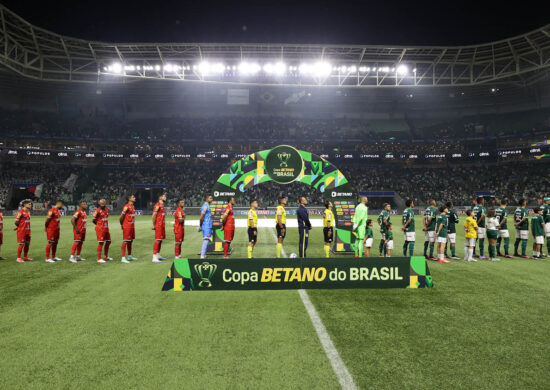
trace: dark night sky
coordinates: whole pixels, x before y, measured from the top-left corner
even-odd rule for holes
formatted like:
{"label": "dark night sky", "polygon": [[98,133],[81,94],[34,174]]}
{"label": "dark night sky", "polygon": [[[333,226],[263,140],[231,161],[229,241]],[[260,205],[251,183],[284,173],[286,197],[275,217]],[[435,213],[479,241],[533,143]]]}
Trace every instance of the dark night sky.
{"label": "dark night sky", "polygon": [[6,6],[35,25],[66,35],[93,40],[128,42],[209,42],[332,43],[399,45],[449,45],[472,44],[501,39],[529,31],[550,23],[550,14],[544,9],[543,2],[513,2],[507,7],[504,2],[466,2],[442,0],[430,2],[413,0],[405,2],[383,0],[377,1],[338,1],[313,3],[292,1],[219,2],[201,1],[141,1],[41,2],[14,0],[0,0]]}

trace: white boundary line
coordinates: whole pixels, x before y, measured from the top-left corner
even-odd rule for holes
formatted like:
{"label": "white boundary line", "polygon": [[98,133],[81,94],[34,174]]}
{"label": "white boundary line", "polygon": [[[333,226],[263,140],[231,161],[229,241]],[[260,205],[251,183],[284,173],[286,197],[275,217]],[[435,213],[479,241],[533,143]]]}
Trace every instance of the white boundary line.
{"label": "white boundary line", "polygon": [[[350,373],[338,352],[328,333],[307,293],[307,291],[303,289],[299,289],[298,292],[317,334],[327,357],[337,377],[342,389],[347,390],[356,390],[357,387]],[[274,227],[269,229],[269,230],[277,242],[277,237],[274,231]],[[287,257],[283,247],[282,256]]]}

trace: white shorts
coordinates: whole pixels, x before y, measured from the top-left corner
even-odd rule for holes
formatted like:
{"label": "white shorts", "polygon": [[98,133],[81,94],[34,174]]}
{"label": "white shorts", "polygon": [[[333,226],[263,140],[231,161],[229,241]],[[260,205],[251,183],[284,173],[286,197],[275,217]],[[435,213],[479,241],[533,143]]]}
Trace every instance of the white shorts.
{"label": "white shorts", "polygon": [[450,242],[452,244],[456,243],[456,233],[448,233],[448,242]]}
{"label": "white shorts", "polygon": [[535,244],[539,245],[543,245],[544,243],[544,236],[536,236],[535,239]]}
{"label": "white shorts", "polygon": [[447,243],[447,237],[437,237],[437,242],[440,243],[445,243],[443,244]]}
{"label": "white shorts", "polygon": [[498,238],[508,238],[510,237],[509,232],[510,231],[506,229],[502,229],[498,231]]}
{"label": "white shorts", "polygon": [[478,227],[477,234],[477,238],[480,239],[484,239],[486,236],[486,228]]}
{"label": "white shorts", "polygon": [[476,242],[476,238],[465,238],[465,246],[471,247],[475,247]]}
{"label": "white shorts", "polygon": [[550,239],[550,222],[546,222],[548,223],[545,223],[545,225],[544,229],[546,237],[549,237]]}
{"label": "white shorts", "polygon": [[429,241],[431,243],[435,242],[435,231],[426,231],[425,234],[425,241]]}
{"label": "white shorts", "polygon": [[416,236],[415,232],[405,232],[405,240],[409,242],[414,242],[416,238]]}
{"label": "white shorts", "polygon": [[365,242],[365,247],[371,248],[373,244],[373,238],[368,238]]}
{"label": "white shorts", "polygon": [[529,239],[529,231],[527,230],[522,230],[516,229],[516,239],[527,240]]}
{"label": "white shorts", "polygon": [[393,240],[389,240],[391,241],[388,241],[386,245],[386,249],[388,249],[392,250],[394,245],[393,244]]}

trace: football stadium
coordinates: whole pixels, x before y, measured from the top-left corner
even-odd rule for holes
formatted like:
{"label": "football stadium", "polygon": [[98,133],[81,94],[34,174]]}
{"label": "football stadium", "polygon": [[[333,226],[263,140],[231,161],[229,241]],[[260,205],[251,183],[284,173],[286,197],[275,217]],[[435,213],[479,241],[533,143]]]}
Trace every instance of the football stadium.
{"label": "football stadium", "polygon": [[[499,18],[498,35],[491,35],[491,17],[464,19],[470,30],[450,34],[442,22],[429,26],[420,15],[396,15],[397,20],[418,18],[416,31],[400,28],[388,35],[372,13],[364,19],[381,31],[373,36],[348,34],[363,8],[348,5],[321,7],[306,18],[301,5],[225,5],[206,16],[208,5],[166,5],[125,5],[126,19],[112,6],[112,18],[95,19],[111,5],[73,5],[60,12],[57,6],[0,3],[0,389],[149,389],[182,388],[231,389],[549,389],[550,385],[550,22],[539,3],[531,21],[508,23]],[[334,37],[319,33],[314,19],[333,22]],[[149,22],[126,32],[134,19]],[[227,21],[234,20],[238,30],[232,33]]]}

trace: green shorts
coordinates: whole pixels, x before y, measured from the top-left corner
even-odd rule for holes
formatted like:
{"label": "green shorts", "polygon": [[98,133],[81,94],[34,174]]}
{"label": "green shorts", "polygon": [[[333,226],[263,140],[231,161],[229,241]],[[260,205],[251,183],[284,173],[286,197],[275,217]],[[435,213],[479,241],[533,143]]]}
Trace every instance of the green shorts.
{"label": "green shorts", "polygon": [[487,230],[487,238],[490,239],[497,239],[498,235],[498,230]]}

